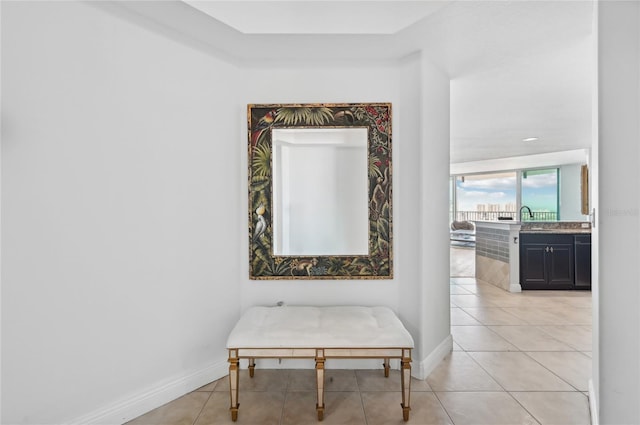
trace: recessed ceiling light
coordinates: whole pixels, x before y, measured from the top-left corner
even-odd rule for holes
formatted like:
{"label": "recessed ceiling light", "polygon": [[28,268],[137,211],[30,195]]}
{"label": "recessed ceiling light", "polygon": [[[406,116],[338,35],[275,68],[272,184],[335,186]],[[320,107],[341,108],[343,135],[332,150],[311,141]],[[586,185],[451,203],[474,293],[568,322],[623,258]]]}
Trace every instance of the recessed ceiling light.
{"label": "recessed ceiling light", "polygon": [[536,137],[528,137],[530,138],[525,138],[521,140],[524,142],[531,142],[536,141],[539,139]]}

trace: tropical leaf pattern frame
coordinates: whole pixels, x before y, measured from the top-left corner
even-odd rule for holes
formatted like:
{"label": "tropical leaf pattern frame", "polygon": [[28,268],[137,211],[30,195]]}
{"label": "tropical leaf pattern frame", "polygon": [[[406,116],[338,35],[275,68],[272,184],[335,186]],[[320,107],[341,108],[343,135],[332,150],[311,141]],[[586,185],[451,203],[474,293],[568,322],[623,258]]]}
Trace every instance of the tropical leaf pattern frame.
{"label": "tropical leaf pattern frame", "polygon": [[[392,215],[392,119],[390,103],[349,103],[345,104],[250,104],[247,109],[248,125],[248,189],[249,211],[249,262],[250,278],[258,280],[275,279],[393,279]],[[366,127],[368,132],[369,238],[367,255],[313,256],[274,256],[273,251],[272,216],[272,128],[324,128]]]}

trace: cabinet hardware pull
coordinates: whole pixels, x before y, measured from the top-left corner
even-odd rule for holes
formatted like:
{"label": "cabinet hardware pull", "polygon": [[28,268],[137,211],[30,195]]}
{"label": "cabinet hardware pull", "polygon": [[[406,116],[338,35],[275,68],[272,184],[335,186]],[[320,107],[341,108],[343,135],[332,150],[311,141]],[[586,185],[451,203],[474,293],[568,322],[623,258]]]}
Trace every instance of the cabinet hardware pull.
{"label": "cabinet hardware pull", "polygon": [[553,247],[551,247],[550,250],[551,253],[553,253]]}

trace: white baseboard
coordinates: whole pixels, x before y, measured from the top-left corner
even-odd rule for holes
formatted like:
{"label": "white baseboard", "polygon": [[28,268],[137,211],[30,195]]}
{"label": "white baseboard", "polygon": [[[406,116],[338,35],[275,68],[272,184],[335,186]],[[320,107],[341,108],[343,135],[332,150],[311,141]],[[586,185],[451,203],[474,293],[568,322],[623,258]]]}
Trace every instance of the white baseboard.
{"label": "white baseboard", "polygon": [[189,372],[164,382],[159,383],[130,396],[113,402],[94,411],[66,423],[68,425],[107,425],[122,424],[162,405],[228,374],[228,364],[226,358],[215,362],[199,370]]}
{"label": "white baseboard", "polygon": [[427,357],[417,364],[417,367],[412,369],[412,376],[418,379],[422,380],[426,379],[429,375],[453,349],[453,340],[451,335],[448,335]]}
{"label": "white baseboard", "polygon": [[514,293],[518,293],[522,292],[522,289],[520,283],[515,283],[517,284],[510,284],[509,291],[509,292]]}
{"label": "white baseboard", "polygon": [[591,425],[599,425],[599,419],[598,415],[597,402],[595,390],[592,379],[589,379],[588,386],[588,395],[590,411],[591,421]]}
{"label": "white baseboard", "polygon": [[[66,425],[107,425],[122,424],[135,418],[215,380],[228,375],[228,363],[226,358],[215,362],[199,370],[188,373],[150,387],[130,396],[113,402],[85,415],[66,422]],[[445,356],[452,350],[453,342],[450,334],[423,360],[413,367],[412,374],[416,379],[425,379],[440,363]],[[362,367],[382,368],[378,361],[374,364],[358,364]],[[337,368],[355,366],[352,364],[348,365],[336,364]],[[398,368],[397,362],[393,362],[391,367]]]}

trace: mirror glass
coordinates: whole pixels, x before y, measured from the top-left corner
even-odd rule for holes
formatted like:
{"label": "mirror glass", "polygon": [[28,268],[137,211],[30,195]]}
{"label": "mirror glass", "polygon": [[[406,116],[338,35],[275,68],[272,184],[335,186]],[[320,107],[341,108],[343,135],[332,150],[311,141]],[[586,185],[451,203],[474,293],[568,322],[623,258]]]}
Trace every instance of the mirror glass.
{"label": "mirror glass", "polygon": [[249,274],[252,279],[391,279],[393,274],[392,221],[392,182],[391,103],[344,103],[340,104],[271,104],[247,105],[248,163]]}
{"label": "mirror glass", "polygon": [[351,128],[332,128],[302,129],[281,128],[272,130],[273,204],[273,251],[275,255],[305,255],[309,256],[332,255],[368,255],[368,208],[367,171],[367,127]]}

